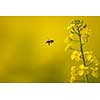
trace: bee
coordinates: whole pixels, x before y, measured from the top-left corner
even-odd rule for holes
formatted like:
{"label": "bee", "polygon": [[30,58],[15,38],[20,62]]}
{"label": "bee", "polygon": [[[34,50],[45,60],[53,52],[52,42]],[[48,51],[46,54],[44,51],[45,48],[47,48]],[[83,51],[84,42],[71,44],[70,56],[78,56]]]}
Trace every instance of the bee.
{"label": "bee", "polygon": [[54,44],[54,40],[48,39],[45,43],[49,45],[50,46],[53,42]]}

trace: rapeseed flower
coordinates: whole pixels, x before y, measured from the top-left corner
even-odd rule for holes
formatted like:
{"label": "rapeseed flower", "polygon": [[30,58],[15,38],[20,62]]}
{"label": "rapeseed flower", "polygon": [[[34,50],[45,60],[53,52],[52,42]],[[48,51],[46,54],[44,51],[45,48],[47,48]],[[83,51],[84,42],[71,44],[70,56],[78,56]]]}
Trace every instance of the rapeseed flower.
{"label": "rapeseed flower", "polygon": [[89,73],[88,69],[90,68],[87,67],[82,64],[79,66],[78,75],[81,76],[88,74]]}
{"label": "rapeseed flower", "polygon": [[80,61],[81,59],[81,52],[76,50],[72,52],[71,59],[73,60]]}
{"label": "rapeseed flower", "polygon": [[72,66],[71,69],[71,76],[70,81],[71,83],[75,81],[77,76],[77,67],[76,66]]}
{"label": "rapeseed flower", "polygon": [[[88,42],[89,37],[91,34],[91,30],[87,28],[87,24],[82,20],[78,19],[77,20],[73,20],[71,24],[67,27],[67,29],[69,32],[69,33],[65,40],[66,45],[65,52],[68,48],[73,50],[71,56],[71,60],[74,60],[78,62],[80,62],[82,63],[78,66],[72,66],[71,69],[71,73],[70,82],[75,82],[73,81],[77,80],[78,77],[82,77],[82,75],[85,79],[85,82],[88,82],[88,76],[91,75],[93,77],[98,78],[99,74],[98,72],[99,66],[99,62],[96,57],[97,56],[94,56],[92,51],[86,51],[85,52],[84,47],[83,45]],[[74,43],[78,42],[76,43],[78,43],[79,49],[75,48],[72,47]]]}
{"label": "rapeseed flower", "polygon": [[92,70],[91,74],[93,77],[98,78],[98,67],[91,67],[91,72]]}

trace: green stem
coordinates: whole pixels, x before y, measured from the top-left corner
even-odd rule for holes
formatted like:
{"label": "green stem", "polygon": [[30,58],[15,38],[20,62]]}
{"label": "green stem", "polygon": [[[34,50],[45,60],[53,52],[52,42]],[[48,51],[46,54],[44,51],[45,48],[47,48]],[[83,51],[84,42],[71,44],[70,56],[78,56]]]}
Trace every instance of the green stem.
{"label": "green stem", "polygon": [[[85,60],[83,48],[81,34],[80,36],[80,32],[79,31],[79,35],[80,45],[80,49],[82,54],[82,58],[84,66],[86,66],[86,61]],[[86,73],[85,80],[87,84],[88,81],[88,75]]]}

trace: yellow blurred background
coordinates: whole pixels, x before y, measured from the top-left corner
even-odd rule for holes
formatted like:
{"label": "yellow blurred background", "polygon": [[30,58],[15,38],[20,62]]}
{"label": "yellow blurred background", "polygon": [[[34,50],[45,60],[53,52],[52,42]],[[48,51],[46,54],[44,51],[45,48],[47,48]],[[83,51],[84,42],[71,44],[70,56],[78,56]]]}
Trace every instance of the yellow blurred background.
{"label": "yellow blurred background", "polygon": [[[92,33],[88,43],[86,46],[86,49],[91,51],[92,50],[97,57],[100,62],[100,57],[99,52],[100,48],[99,44],[100,36],[100,17],[94,16],[43,16],[1,16],[0,19],[0,82],[51,82],[57,82],[55,83],[62,82],[69,82],[70,76],[70,68],[73,64],[73,63],[70,59],[70,51],[64,52],[64,47],[65,49],[66,44],[64,44],[64,40],[66,36],[67,31],[66,29],[70,22],[74,19],[78,18],[82,19],[87,23],[89,28],[92,29]],[[44,42],[49,39],[53,39],[54,43],[49,46]],[[100,77],[97,79],[91,78],[90,77],[89,82],[100,82]]]}

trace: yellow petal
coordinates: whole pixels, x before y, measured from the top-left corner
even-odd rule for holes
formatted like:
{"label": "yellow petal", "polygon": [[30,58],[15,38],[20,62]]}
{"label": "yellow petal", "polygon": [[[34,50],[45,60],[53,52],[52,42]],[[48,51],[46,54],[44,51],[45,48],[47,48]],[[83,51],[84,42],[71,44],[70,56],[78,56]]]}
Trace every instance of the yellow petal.
{"label": "yellow petal", "polygon": [[64,43],[68,43],[69,42],[69,38],[67,37],[66,36]]}
{"label": "yellow petal", "polygon": [[74,60],[75,58],[76,61],[80,61],[81,59],[81,53],[80,52],[75,50],[75,51],[72,52],[71,59]]}
{"label": "yellow petal", "polygon": [[69,43],[69,45],[68,43],[64,50],[65,52],[72,44],[73,43]]}
{"label": "yellow petal", "polygon": [[71,55],[71,59],[74,60],[75,56],[73,55]]}
{"label": "yellow petal", "polygon": [[99,66],[99,62],[98,62],[94,64],[96,65],[94,66]]}
{"label": "yellow petal", "polygon": [[80,57],[78,55],[75,59],[77,62],[80,61]]}
{"label": "yellow petal", "polygon": [[81,76],[85,75],[84,74],[84,70],[80,70],[79,72],[78,70],[78,75]]}
{"label": "yellow petal", "polygon": [[98,72],[94,72],[94,70],[91,74],[93,77],[98,78]]}
{"label": "yellow petal", "polygon": [[90,69],[93,71],[98,71],[98,67],[91,67]]}
{"label": "yellow petal", "polygon": [[64,50],[65,52],[68,48],[68,47],[67,45],[66,48]]}
{"label": "yellow petal", "polygon": [[73,39],[74,34],[71,34],[70,33],[69,38]]}
{"label": "yellow petal", "polygon": [[75,24],[70,24],[67,28],[67,30],[71,29],[74,25]]}
{"label": "yellow petal", "polygon": [[77,66],[72,66],[71,69],[72,72],[76,67]]}
{"label": "yellow petal", "polygon": [[85,54],[92,54],[94,52],[90,51],[85,51]]}
{"label": "yellow petal", "polygon": [[95,57],[94,62],[95,66],[99,66],[99,62]]}
{"label": "yellow petal", "polygon": [[84,69],[85,67],[83,64],[79,66],[80,69]]}
{"label": "yellow petal", "polygon": [[92,56],[93,55],[87,55],[87,60],[91,62],[90,59],[91,61]]}
{"label": "yellow petal", "polygon": [[73,50],[73,54],[77,54],[79,53],[75,50],[74,52]]}
{"label": "yellow petal", "polygon": [[75,76],[71,76],[70,82],[72,83],[73,82],[77,79],[76,78]]}
{"label": "yellow petal", "polygon": [[98,71],[98,67],[96,67],[95,70]]}
{"label": "yellow petal", "polygon": [[92,70],[91,75],[96,78],[98,78],[98,67],[91,67],[90,69]]}

